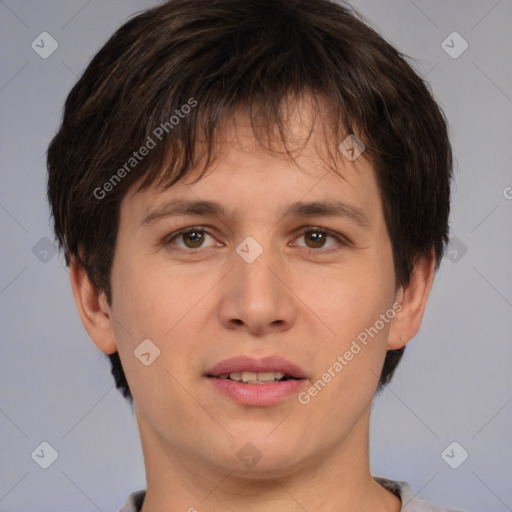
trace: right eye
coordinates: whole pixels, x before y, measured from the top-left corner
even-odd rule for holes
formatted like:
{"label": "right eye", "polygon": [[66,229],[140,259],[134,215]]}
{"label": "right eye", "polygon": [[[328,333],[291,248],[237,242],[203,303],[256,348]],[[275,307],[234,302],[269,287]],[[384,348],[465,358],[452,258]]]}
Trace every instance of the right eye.
{"label": "right eye", "polygon": [[[164,242],[164,246],[178,246],[179,250],[186,252],[195,253],[207,249],[203,247],[203,245],[206,238],[209,237],[215,240],[203,227],[192,226],[175,232],[168,236]],[[181,248],[177,242],[183,242]],[[217,247],[220,244],[216,243]]]}

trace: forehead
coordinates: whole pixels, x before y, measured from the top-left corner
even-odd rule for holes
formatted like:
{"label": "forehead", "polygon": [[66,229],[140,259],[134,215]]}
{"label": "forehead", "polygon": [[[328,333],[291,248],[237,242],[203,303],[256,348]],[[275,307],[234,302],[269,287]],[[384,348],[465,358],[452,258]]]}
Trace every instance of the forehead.
{"label": "forehead", "polygon": [[[297,163],[313,160],[317,168],[320,164],[331,165],[331,170],[338,170],[341,162],[338,145],[348,134],[345,129],[332,119],[331,107],[327,99],[310,95],[300,97],[290,96],[285,99],[280,106],[280,124],[263,117],[257,109],[249,114],[246,109],[238,108],[232,117],[221,122],[215,134],[216,153],[222,155],[249,152],[253,153],[260,151],[267,154],[273,158],[285,161],[292,159]],[[205,145],[199,142],[197,148],[200,152]]]}
{"label": "forehead", "polygon": [[[250,207],[253,212],[258,208],[281,210],[283,201],[290,204],[304,198],[311,201],[344,199],[355,206],[368,210],[369,217],[380,211],[380,197],[371,163],[364,158],[364,152],[352,162],[338,147],[348,133],[333,128],[327,112],[328,106],[322,102],[314,102],[307,97],[300,100],[291,100],[283,105],[284,141],[280,134],[277,126],[269,126],[259,120],[257,114],[251,119],[245,111],[239,110],[216,131],[214,145],[214,160],[204,173],[200,164],[179,182],[168,188],[164,188],[153,185],[140,191],[133,187],[123,200],[121,211],[128,209],[132,213],[143,219],[160,203],[175,199],[191,198],[195,194],[197,199],[214,200],[233,207],[233,211]],[[204,155],[207,145],[203,140],[196,143],[197,154]]]}

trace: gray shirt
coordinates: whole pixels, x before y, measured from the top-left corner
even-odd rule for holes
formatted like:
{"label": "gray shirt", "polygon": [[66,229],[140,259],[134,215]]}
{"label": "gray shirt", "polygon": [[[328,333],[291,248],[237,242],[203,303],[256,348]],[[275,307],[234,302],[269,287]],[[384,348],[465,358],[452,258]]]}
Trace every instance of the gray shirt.
{"label": "gray shirt", "polygon": [[[402,502],[401,512],[461,512],[459,509],[455,509],[442,506],[437,506],[429,503],[416,497],[407,483],[403,482],[393,481],[378,477],[373,477],[377,482],[400,498]],[[131,494],[119,512],[140,512],[146,493],[144,489]]]}

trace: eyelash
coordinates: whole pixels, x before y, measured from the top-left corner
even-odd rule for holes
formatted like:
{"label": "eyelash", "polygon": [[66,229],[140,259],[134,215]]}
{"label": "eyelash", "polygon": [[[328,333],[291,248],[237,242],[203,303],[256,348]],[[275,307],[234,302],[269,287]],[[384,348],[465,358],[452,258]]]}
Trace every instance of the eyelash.
{"label": "eyelash", "polygon": [[[343,246],[348,246],[352,245],[349,239],[342,235],[321,226],[309,226],[302,229],[297,238],[316,231],[328,236],[330,236],[337,240],[338,243]],[[196,231],[204,233],[214,238],[216,238],[202,226],[191,226],[172,233],[163,241],[164,245],[171,245],[174,240],[183,235]],[[331,254],[341,249],[338,245],[334,247],[325,249],[315,249],[303,247],[301,248],[307,250],[308,254]],[[186,249],[178,248],[177,250],[190,254],[196,254],[205,251],[207,248],[191,249]]]}

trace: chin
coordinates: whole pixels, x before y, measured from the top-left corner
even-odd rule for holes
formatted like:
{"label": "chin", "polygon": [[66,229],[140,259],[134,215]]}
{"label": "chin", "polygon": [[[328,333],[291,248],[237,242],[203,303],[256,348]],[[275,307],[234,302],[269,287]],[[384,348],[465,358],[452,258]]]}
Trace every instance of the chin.
{"label": "chin", "polygon": [[243,435],[239,434],[229,441],[229,446],[225,447],[218,463],[236,476],[247,479],[257,479],[268,480],[270,474],[274,476],[278,474],[283,476],[291,473],[302,465],[303,461],[300,439],[296,439],[288,434],[275,432],[270,434],[271,429],[266,430],[259,435],[255,435],[256,428]]}

